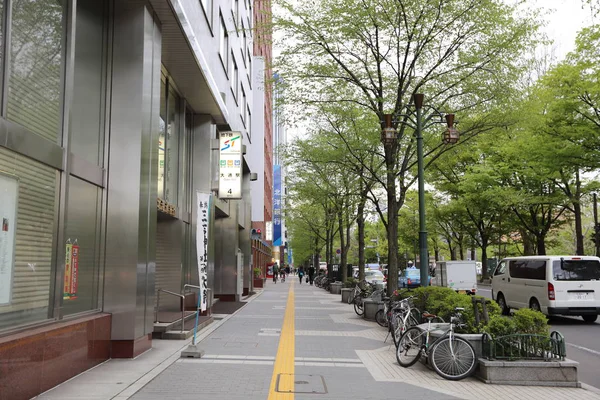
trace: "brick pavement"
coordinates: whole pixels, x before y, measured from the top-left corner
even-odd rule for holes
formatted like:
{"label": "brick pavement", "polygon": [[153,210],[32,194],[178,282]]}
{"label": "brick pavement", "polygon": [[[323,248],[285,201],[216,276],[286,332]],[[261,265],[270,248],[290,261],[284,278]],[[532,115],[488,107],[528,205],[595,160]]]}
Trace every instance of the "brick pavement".
{"label": "brick pavement", "polygon": [[[581,389],[487,385],[473,378],[455,382],[445,380],[419,363],[408,369],[402,368],[396,363],[393,345],[384,342],[387,330],[357,316],[350,305],[340,303],[340,295],[331,295],[319,288],[295,284],[295,361],[294,366],[295,400],[396,399],[521,399],[532,400],[564,397],[576,400],[600,399],[597,392]],[[200,335],[200,347],[207,353],[202,359],[180,359],[178,350],[185,342],[156,342],[155,348],[134,360],[112,360],[95,369],[87,372],[40,397],[46,399],[96,399],[135,400],[181,399],[240,400],[268,398],[291,278],[286,283],[268,284],[264,291],[235,314],[217,322]]]}

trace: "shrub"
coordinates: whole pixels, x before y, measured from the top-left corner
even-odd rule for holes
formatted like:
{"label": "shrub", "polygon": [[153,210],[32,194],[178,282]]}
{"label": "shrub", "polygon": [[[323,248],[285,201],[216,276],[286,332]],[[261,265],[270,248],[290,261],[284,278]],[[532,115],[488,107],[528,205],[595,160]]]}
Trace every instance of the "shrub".
{"label": "shrub", "polygon": [[253,270],[254,276],[256,278],[260,278],[262,273],[262,271],[259,267],[255,267]]}
{"label": "shrub", "polygon": [[536,334],[548,336],[549,332],[548,320],[546,316],[540,312],[530,309],[524,308],[516,311],[513,316],[513,319],[516,326],[517,333],[532,334]]}
{"label": "shrub", "polygon": [[343,283],[343,287],[346,288],[354,288],[359,282],[357,279],[353,278],[347,278],[347,280]]}
{"label": "shrub", "polygon": [[513,334],[517,333],[516,325],[513,319],[499,315],[495,315],[492,317],[490,317],[489,323],[483,327],[483,331],[489,334],[494,338]]}

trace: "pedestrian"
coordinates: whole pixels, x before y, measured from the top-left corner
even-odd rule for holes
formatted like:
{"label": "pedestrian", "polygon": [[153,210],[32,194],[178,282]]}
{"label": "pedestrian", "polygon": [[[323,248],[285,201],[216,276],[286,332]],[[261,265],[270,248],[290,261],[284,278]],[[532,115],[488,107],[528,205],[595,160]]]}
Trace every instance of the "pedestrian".
{"label": "pedestrian", "polygon": [[301,266],[298,271],[299,281],[301,285],[304,275],[304,268],[305,267]]}
{"label": "pedestrian", "polygon": [[310,285],[313,285],[315,274],[315,270],[314,266],[311,265],[308,270],[308,280],[309,278]]}
{"label": "pedestrian", "polygon": [[279,273],[279,269],[277,264],[274,264],[273,267],[273,283],[275,283],[277,282],[277,278]]}

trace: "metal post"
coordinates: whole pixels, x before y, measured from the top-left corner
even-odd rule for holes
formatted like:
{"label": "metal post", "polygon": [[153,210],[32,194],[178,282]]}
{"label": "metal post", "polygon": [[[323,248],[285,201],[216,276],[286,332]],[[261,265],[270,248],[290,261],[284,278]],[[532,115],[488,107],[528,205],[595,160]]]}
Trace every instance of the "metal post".
{"label": "metal post", "polygon": [[597,195],[595,192],[593,195],[593,209],[594,225],[595,245],[595,255],[598,256],[600,255],[600,237],[598,229],[598,223],[597,202]]}
{"label": "metal post", "polygon": [[420,266],[421,286],[426,287],[429,285],[428,279],[429,275],[428,260],[427,237],[426,223],[425,206],[424,177],[424,164],[422,126],[422,110],[424,94],[414,94],[414,100],[415,104],[417,121],[416,134],[417,146],[418,168],[418,187],[419,209],[419,235],[420,257]]}

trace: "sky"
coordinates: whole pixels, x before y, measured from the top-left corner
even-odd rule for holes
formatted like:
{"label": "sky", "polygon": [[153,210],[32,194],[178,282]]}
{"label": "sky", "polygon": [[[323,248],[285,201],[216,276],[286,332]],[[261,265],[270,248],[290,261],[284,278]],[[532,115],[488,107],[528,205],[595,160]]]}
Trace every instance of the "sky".
{"label": "sky", "polygon": [[592,20],[589,6],[582,7],[582,0],[527,0],[528,5],[546,10],[549,13],[544,17],[549,24],[542,29],[554,43],[554,49],[556,57],[561,60],[565,57],[568,52],[574,50],[574,44],[577,32],[582,28],[591,24]]}

